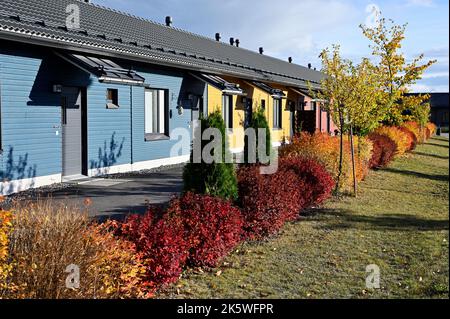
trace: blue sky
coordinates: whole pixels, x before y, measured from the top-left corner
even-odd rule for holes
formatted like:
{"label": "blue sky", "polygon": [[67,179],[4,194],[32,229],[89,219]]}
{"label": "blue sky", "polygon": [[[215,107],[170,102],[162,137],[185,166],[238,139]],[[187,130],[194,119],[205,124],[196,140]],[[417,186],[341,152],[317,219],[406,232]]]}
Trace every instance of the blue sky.
{"label": "blue sky", "polygon": [[384,17],[393,19],[397,23],[408,23],[406,38],[402,49],[409,60],[423,52],[427,59],[435,59],[439,61],[429,69],[424,76],[411,90],[419,92],[449,92],[449,2],[444,0],[386,0],[374,1],[356,0],[352,1],[340,0],[91,0],[94,3],[124,11],[159,22],[164,22],[165,16],[172,15],[176,27],[213,38],[216,32],[221,32],[223,42],[232,37],[240,39],[242,47],[257,51],[260,46],[264,47],[265,53],[285,60],[291,55],[295,63],[306,65],[311,62],[315,67],[320,68],[319,54],[321,50],[334,44],[340,44],[344,56],[357,61],[362,57],[370,54],[367,41],[362,35],[357,25],[367,22],[370,17],[370,8],[374,5],[381,10]]}

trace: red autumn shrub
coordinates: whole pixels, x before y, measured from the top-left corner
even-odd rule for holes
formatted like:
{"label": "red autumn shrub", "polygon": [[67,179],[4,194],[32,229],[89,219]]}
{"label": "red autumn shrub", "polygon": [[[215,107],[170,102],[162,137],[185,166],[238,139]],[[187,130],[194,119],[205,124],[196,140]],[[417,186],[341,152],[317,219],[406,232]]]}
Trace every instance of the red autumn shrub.
{"label": "red autumn shrub", "polygon": [[280,159],[279,169],[286,171],[291,170],[304,182],[306,187],[302,190],[301,194],[304,207],[308,207],[313,205],[317,205],[322,203],[331,196],[335,183],[332,177],[325,167],[313,160],[300,157],[292,157],[288,158]]}
{"label": "red autumn shrub", "polygon": [[177,219],[183,226],[185,240],[188,246],[189,253],[187,263],[192,266],[204,266],[215,267],[219,261],[241,242],[242,234],[243,220],[240,210],[232,205],[231,202],[214,197],[189,193],[187,193],[180,198],[171,201],[167,214],[173,218]]}
{"label": "red autumn shrub", "polygon": [[416,135],[409,129],[405,127],[399,127],[398,129],[404,133],[407,137],[408,143],[408,151],[414,150],[416,148],[418,140],[417,139]]}
{"label": "red autumn shrub", "polygon": [[127,218],[118,231],[119,234],[125,237],[136,245],[136,249],[145,261],[147,273],[146,272],[147,286],[156,288],[162,285],[174,282],[178,279],[186,262],[188,256],[187,243],[184,237],[184,231],[183,226],[180,220],[167,215],[160,217],[160,212],[155,209],[150,209],[144,216],[134,215]]}
{"label": "red autumn shrub", "polygon": [[371,169],[376,168],[381,168],[387,166],[392,160],[397,152],[397,148],[396,143],[387,136],[375,133],[370,133],[369,138],[373,144],[372,157],[369,163],[369,166]]}
{"label": "red autumn shrub", "polygon": [[240,167],[238,174],[239,198],[244,220],[244,229],[246,237],[250,239],[260,239],[273,234],[280,230],[287,220],[295,219],[305,204],[301,196],[301,192],[305,189],[305,185],[293,171],[284,171],[278,170],[277,173],[270,175],[261,175],[258,165]]}
{"label": "red autumn shrub", "polygon": [[294,156],[280,159],[277,173],[270,175],[261,175],[258,166],[249,166],[243,167],[238,171],[239,196],[245,223],[244,229],[249,239],[260,239],[279,231],[286,222],[297,218],[301,210],[312,205],[319,204],[330,197],[335,184],[333,179],[324,166],[311,159]]}
{"label": "red autumn shrub", "polygon": [[425,135],[425,139],[427,140],[431,138],[432,134],[432,133],[429,127],[424,127]]}
{"label": "red autumn shrub", "polygon": [[156,288],[162,285],[174,282],[178,279],[184,267],[188,264],[192,266],[208,266],[213,267],[241,241],[242,235],[243,220],[239,209],[235,207],[229,202],[215,197],[188,193],[179,198],[174,198],[170,203],[166,212],[159,211],[154,208],[149,210],[144,216],[135,215],[128,218],[121,226],[117,233],[134,243],[138,252],[146,262],[148,286]]}

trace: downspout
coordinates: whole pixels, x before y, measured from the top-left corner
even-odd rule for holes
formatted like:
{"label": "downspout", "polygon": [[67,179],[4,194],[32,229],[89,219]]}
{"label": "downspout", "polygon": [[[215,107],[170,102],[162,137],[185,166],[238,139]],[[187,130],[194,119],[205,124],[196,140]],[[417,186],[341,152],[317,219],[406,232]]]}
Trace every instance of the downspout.
{"label": "downspout", "polygon": [[133,154],[134,156],[133,147],[134,142],[133,137],[133,86],[130,86],[130,140],[131,138],[130,147],[130,158],[131,164],[134,164],[134,161]]}

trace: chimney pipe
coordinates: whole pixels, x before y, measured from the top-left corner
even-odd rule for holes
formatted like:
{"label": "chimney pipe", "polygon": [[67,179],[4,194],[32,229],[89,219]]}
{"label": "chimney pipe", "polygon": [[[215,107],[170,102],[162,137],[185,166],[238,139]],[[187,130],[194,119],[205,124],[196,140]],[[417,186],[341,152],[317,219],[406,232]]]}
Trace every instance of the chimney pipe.
{"label": "chimney pipe", "polygon": [[239,47],[240,43],[240,40],[238,39],[235,40],[236,47]]}
{"label": "chimney pipe", "polygon": [[221,34],[220,33],[216,33],[215,36],[216,41],[220,41],[221,39]]}
{"label": "chimney pipe", "polygon": [[264,51],[263,47],[260,47],[259,49],[259,53],[262,54],[264,53]]}
{"label": "chimney pipe", "polygon": [[173,22],[173,20],[171,16],[167,16],[165,20],[166,26],[171,27]]}
{"label": "chimney pipe", "polygon": [[308,68],[311,69],[312,68],[312,64],[310,63],[308,63]]}
{"label": "chimney pipe", "polygon": [[230,45],[234,45],[235,41],[233,37],[231,37],[229,41]]}
{"label": "chimney pipe", "polygon": [[289,57],[288,60],[289,63],[292,63],[293,60],[292,57]]}

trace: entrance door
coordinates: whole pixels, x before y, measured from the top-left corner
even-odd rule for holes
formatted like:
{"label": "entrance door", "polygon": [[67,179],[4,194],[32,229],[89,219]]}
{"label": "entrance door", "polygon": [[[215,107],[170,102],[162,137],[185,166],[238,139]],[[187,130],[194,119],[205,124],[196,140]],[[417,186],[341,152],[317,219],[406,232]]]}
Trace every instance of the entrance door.
{"label": "entrance door", "polygon": [[251,125],[253,114],[253,100],[249,98],[246,98],[245,111],[245,121],[244,126],[245,130],[247,128]]}
{"label": "entrance door", "polygon": [[61,103],[62,111],[62,168],[63,177],[73,176],[82,174],[82,104],[81,93],[80,88],[64,87],[62,93],[62,105]]}

